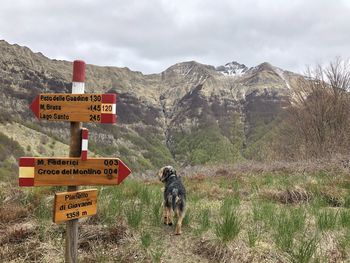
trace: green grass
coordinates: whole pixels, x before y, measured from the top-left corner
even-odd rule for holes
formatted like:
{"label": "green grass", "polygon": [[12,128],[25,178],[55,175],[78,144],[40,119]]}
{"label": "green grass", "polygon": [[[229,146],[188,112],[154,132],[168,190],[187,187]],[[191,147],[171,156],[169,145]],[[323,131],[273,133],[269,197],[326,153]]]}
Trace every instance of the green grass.
{"label": "green grass", "polygon": [[291,254],[292,258],[292,261],[296,263],[306,263],[311,262],[312,259],[316,252],[319,243],[319,239],[317,236],[313,236],[309,237],[305,235],[304,235],[299,243]]}
{"label": "green grass", "polygon": [[145,249],[149,248],[150,244],[151,246],[152,241],[152,237],[150,233],[145,231],[143,233],[142,231],[141,238],[141,243],[143,248]]}
{"label": "green grass", "polygon": [[138,204],[134,202],[134,203],[129,204],[124,206],[124,213],[127,220],[128,225],[132,228],[135,229],[139,228],[143,218],[143,209],[142,205]]}
{"label": "green grass", "polygon": [[215,224],[215,233],[218,239],[224,243],[226,243],[235,239],[241,230],[242,226],[242,220],[240,216],[240,215],[235,212],[230,211],[226,211],[223,215]]}
{"label": "green grass", "polygon": [[319,190],[316,190],[316,192],[313,197],[310,204],[311,206],[309,208],[312,214],[314,214],[316,216],[318,215],[319,211],[328,206],[327,202],[317,191]]}
{"label": "green grass", "polygon": [[346,257],[346,251],[349,251],[350,247],[350,229],[347,229],[344,234],[340,237],[338,238],[339,240],[339,245],[342,251],[341,251],[344,257]]}
{"label": "green grass", "polygon": [[[85,258],[100,259],[110,263],[122,254],[121,261],[154,262],[181,260],[213,261],[222,262],[249,256],[258,260],[264,258],[266,254],[273,255],[271,261],[279,259],[289,262],[319,262],[331,255],[340,255],[337,260],[346,262],[350,260],[350,210],[344,207],[330,208],[320,194],[325,186],[320,184],[324,180],[332,180],[324,174],[310,176],[298,173],[289,174],[285,172],[249,173],[242,173],[237,180],[222,175],[224,169],[219,176],[183,178],[187,191],[187,209],[181,237],[174,235],[175,226],[165,226],[162,221],[163,185],[154,178],[154,181],[140,181],[129,178],[120,185],[98,187],[98,214],[90,220],[81,220],[82,238],[97,235],[91,242],[98,249],[104,248],[98,255],[90,250],[80,250]],[[0,212],[0,222],[5,228],[17,223],[28,222],[35,226],[35,233],[33,237],[38,243],[35,247],[43,246],[54,254],[61,250],[65,228],[63,224],[59,227],[52,223],[52,198],[55,192],[64,191],[66,187],[42,187],[17,189],[3,186],[0,190],[0,209],[11,200],[19,209],[14,206],[12,218]],[[313,194],[310,202],[286,204],[273,199],[268,200],[264,194],[266,190],[282,190],[295,189],[301,182],[305,182],[305,188]],[[343,187],[344,181],[338,179],[331,181],[333,192],[337,195]],[[167,258],[173,251],[180,253],[180,257]],[[13,255],[18,255],[9,245],[6,249]],[[325,177],[319,183],[313,176]],[[28,208],[28,216],[23,212],[23,208]],[[28,242],[21,240],[16,247]],[[6,218],[13,221],[7,224]],[[213,257],[220,254],[220,259]],[[24,213],[24,217],[16,216]],[[327,246],[331,243],[336,246]],[[111,232],[111,227],[116,230]]]}
{"label": "green grass", "polygon": [[240,200],[238,196],[229,196],[224,198],[220,211],[223,215],[224,214],[228,211],[237,209],[237,206],[238,208],[240,204]]}
{"label": "green grass", "polygon": [[22,156],[24,156],[25,152],[23,148],[21,146],[17,141],[15,141],[4,134],[0,132],[0,161],[3,161],[12,155],[16,159]]}
{"label": "green grass", "polygon": [[[151,220],[154,226],[155,226],[159,225],[162,221],[162,201],[160,201],[154,200],[151,207]],[[160,200],[162,199],[157,199]]]}
{"label": "green grass", "polygon": [[338,219],[338,212],[337,212],[330,210],[322,210],[318,212],[316,216],[316,221],[318,229],[321,231],[329,230],[334,229],[337,227]]}
{"label": "green grass", "polygon": [[339,214],[339,222],[341,226],[349,230],[350,230],[350,211],[348,210],[342,210]]}
{"label": "green grass", "polygon": [[276,209],[276,204],[272,203],[273,202],[259,201],[255,201],[254,203],[253,201],[252,214],[254,215],[252,215],[254,222],[261,221],[265,223],[265,226],[269,227],[274,224]]}
{"label": "green grass", "polygon": [[200,234],[206,231],[211,227],[211,223],[210,219],[211,217],[211,213],[210,209],[206,208],[205,209],[201,209],[198,214],[197,218],[198,226],[199,224],[197,231]]}
{"label": "green grass", "polygon": [[122,201],[123,200],[122,196],[122,192],[121,190],[116,188],[108,187],[109,188],[100,189],[98,199],[98,209],[100,216],[101,214],[101,219],[103,223],[109,225],[107,226],[111,226],[116,223],[115,222],[117,217],[122,214],[123,210]]}
{"label": "green grass", "polygon": [[305,222],[305,215],[301,209],[296,210],[288,209],[290,210],[284,209],[277,214],[276,215],[273,226],[275,230],[274,236],[275,242],[280,249],[287,252],[291,250],[293,246],[294,238],[297,232],[302,232],[304,228]]}
{"label": "green grass", "polygon": [[163,255],[164,253],[164,248],[160,246],[156,248],[151,250],[151,254],[152,262],[156,263],[160,263]]}
{"label": "green grass", "polygon": [[139,190],[138,199],[139,197],[140,202],[144,205],[149,206],[151,204],[152,194],[151,189],[148,188],[150,187],[142,186]]}
{"label": "green grass", "polygon": [[344,199],[344,207],[346,208],[350,208],[350,195],[348,192],[348,194]]}
{"label": "green grass", "polygon": [[250,226],[247,231],[248,241],[249,247],[253,248],[254,246],[255,248],[256,243],[259,239],[261,234],[260,232],[260,228],[256,225],[254,224]]}
{"label": "green grass", "polygon": [[[190,227],[191,226],[192,218],[193,220],[192,210],[188,208],[187,208],[185,212],[185,217],[184,217],[182,222],[182,226],[186,227]],[[191,229],[189,228],[186,230],[190,231]]]}

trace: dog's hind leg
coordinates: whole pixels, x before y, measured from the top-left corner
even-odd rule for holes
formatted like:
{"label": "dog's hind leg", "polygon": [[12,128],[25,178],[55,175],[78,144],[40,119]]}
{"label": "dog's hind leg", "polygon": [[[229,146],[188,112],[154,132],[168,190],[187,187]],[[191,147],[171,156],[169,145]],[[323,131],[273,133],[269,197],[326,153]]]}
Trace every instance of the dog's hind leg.
{"label": "dog's hind leg", "polygon": [[172,208],[172,198],[173,198],[171,194],[169,194],[165,203],[165,204],[167,211],[167,223],[170,227],[173,223],[173,216],[174,212]]}
{"label": "dog's hind leg", "polygon": [[173,216],[174,212],[173,211],[170,207],[166,209],[168,209],[168,221],[167,219],[168,223],[166,223],[170,226],[173,225]]}
{"label": "dog's hind leg", "polygon": [[171,208],[169,207],[165,207],[164,212],[164,224],[171,226],[173,223],[173,213]]}
{"label": "dog's hind leg", "polygon": [[165,205],[165,203],[164,201],[162,205],[163,207],[163,223],[166,224],[168,223],[167,220],[168,217],[167,208]]}
{"label": "dog's hind leg", "polygon": [[179,211],[181,210],[177,208],[176,211],[178,218],[176,226],[175,233],[177,235],[181,235],[182,231],[181,229],[182,225],[182,222],[185,216],[185,211]]}

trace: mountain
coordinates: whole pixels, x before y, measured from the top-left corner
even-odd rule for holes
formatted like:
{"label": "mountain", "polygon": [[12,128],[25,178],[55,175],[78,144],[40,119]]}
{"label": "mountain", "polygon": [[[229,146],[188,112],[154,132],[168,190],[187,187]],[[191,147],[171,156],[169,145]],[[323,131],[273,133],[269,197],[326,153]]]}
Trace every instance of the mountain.
{"label": "mountain", "polygon": [[[161,73],[147,75],[125,68],[86,65],[86,92],[96,93],[101,92],[117,93],[117,109],[118,121],[116,125],[105,125],[83,124],[90,129],[89,147],[93,154],[107,156],[119,156],[131,167],[138,171],[157,168],[165,164],[182,165],[225,162],[230,163],[246,158],[262,159],[265,155],[263,145],[283,111],[290,103],[293,88],[300,75],[280,69],[266,62],[251,68],[237,62],[233,62],[217,67],[192,61],[174,64]],[[29,110],[29,105],[38,93],[71,92],[72,62],[52,60],[39,53],[33,53],[29,48],[10,44],[5,41],[0,41],[0,101],[1,105],[0,120],[0,133],[5,139],[0,144],[10,140],[14,143],[28,156],[35,154],[46,155],[62,154],[67,148],[69,131],[67,123],[50,123],[37,120]],[[0,162],[8,161],[9,157],[0,155]]]}

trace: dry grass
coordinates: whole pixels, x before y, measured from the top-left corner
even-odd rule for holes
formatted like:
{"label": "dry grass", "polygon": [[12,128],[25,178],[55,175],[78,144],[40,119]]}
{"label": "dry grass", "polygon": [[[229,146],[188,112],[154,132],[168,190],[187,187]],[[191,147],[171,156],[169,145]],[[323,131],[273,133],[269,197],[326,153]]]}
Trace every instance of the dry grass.
{"label": "dry grass", "polygon": [[300,187],[297,187],[293,189],[289,189],[282,191],[278,191],[270,190],[262,191],[261,196],[266,199],[276,201],[283,204],[293,204],[308,203],[312,198],[312,193],[311,193]]}
{"label": "dry grass", "polygon": [[14,203],[12,204],[7,204],[0,207],[0,223],[4,224],[20,222],[26,219],[29,215],[30,209],[29,211],[28,207],[24,207],[19,204]]}
{"label": "dry grass", "polygon": [[132,237],[132,235],[128,229],[127,225],[121,221],[116,221],[117,224],[111,227],[104,227],[101,225],[81,225],[79,232],[80,232],[79,248],[80,248],[86,251],[93,251],[95,242],[100,242],[101,244],[105,243],[117,245],[121,244],[123,240]]}
{"label": "dry grass", "polygon": [[216,262],[231,262],[233,257],[233,251],[231,251],[229,247],[222,243],[218,242],[215,240],[205,240],[203,239],[198,241],[194,248],[194,253],[199,255],[211,261]]}
{"label": "dry grass", "polygon": [[[103,187],[99,192],[98,215],[81,220],[80,227],[79,260],[85,262],[171,262],[288,262],[309,257],[314,261],[325,262],[345,262],[350,260],[350,232],[344,213],[350,194],[350,177],[343,167],[317,170],[312,170],[312,166],[324,167],[322,163],[298,165],[282,163],[269,166],[265,164],[246,163],[241,165],[231,166],[193,167],[180,170],[188,195],[188,208],[183,227],[183,236],[174,236],[174,226],[164,226],[161,221],[161,211],[155,208],[161,207],[163,186],[156,177],[141,181],[128,179],[122,185],[115,187]],[[23,189],[4,187],[6,198],[1,202],[0,225],[0,262],[61,262],[64,254],[65,226],[51,223],[51,209],[49,197],[57,190],[50,188]],[[215,226],[223,217],[224,210],[237,212],[241,221],[239,234],[225,243],[221,242],[215,230]],[[333,211],[343,215],[342,221],[338,220],[332,228],[319,231],[318,216],[325,211]],[[136,203],[141,210],[142,218],[137,228],[131,228],[124,211]],[[309,251],[303,251],[303,247],[313,236],[317,236],[317,247],[315,251],[311,245]],[[287,222],[294,230],[284,237],[283,222]],[[147,247],[142,242],[143,233],[148,233]],[[258,229],[256,237],[252,232]]]}

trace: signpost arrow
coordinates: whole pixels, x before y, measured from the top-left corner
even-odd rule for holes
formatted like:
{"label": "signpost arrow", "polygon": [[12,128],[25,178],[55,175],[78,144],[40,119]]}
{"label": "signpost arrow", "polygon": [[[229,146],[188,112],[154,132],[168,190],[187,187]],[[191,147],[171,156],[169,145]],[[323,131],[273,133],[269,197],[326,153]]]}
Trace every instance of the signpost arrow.
{"label": "signpost arrow", "polygon": [[49,157],[22,157],[19,161],[19,186],[58,186],[91,185],[118,185],[132,172],[119,158],[90,158],[86,160],[81,160],[81,158],[71,157],[61,157],[63,158]]}
{"label": "signpost arrow", "polygon": [[46,94],[39,94],[34,100],[30,106],[30,108],[37,118],[41,120],[54,121],[85,122],[106,123],[116,123],[116,94],[79,94],[57,93],[48,93]]}

